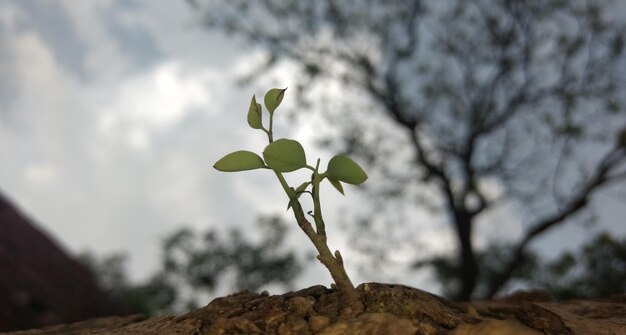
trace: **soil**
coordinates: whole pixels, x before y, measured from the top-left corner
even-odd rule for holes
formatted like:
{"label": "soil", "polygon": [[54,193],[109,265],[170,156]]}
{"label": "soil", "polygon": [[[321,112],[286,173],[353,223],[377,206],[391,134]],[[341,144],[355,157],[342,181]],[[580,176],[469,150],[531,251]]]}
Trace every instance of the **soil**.
{"label": "soil", "polygon": [[66,325],[61,325],[40,329],[6,333],[11,335],[102,334],[202,334],[212,335],[241,334],[312,334],[335,335],[343,334],[480,335],[537,334],[626,335],[626,295],[617,296],[610,299],[551,302],[547,294],[540,292],[519,293],[500,300],[466,303],[453,303],[432,294],[407,286],[376,283],[368,283],[359,285],[358,290],[365,308],[363,312],[356,313],[342,305],[339,293],[323,286],[314,286],[303,290],[277,295],[264,293],[242,292],[213,300],[207,306],[179,316],[166,316],[147,319],[141,316],[99,318]]}

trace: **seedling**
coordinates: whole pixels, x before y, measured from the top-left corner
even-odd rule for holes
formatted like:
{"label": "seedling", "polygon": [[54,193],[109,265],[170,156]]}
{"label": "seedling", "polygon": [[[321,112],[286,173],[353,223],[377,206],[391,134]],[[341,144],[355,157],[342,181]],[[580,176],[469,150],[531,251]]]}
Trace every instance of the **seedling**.
{"label": "seedling", "polygon": [[[339,193],[344,194],[342,183],[357,185],[362,183],[367,179],[367,175],[359,165],[350,158],[344,155],[337,155],[331,158],[327,165],[326,171],[320,173],[320,159],[317,159],[315,166],[308,165],[304,149],[298,141],[284,138],[273,140],[273,119],[275,111],[282,101],[286,89],[273,88],[264,95],[264,103],[269,116],[269,121],[267,129],[263,123],[263,110],[261,104],[257,103],[254,95],[251,100],[247,116],[247,120],[250,127],[265,132],[269,143],[262,152],[262,157],[253,152],[244,150],[232,152],[216,162],[213,168],[225,172],[234,172],[258,169],[268,169],[273,171],[289,199],[287,208],[292,210],[297,223],[314,245],[318,252],[317,258],[329,271],[338,290],[343,293],[349,305],[358,310],[362,307],[357,291],[346,273],[342,257],[338,249],[333,255],[327,244],[327,239],[320,201],[320,185],[326,179]],[[283,174],[305,168],[312,172],[311,179],[303,182],[295,188],[290,186],[285,179]],[[307,218],[299,199],[304,194],[311,196],[313,204],[313,210],[306,213],[314,219],[315,229]]]}

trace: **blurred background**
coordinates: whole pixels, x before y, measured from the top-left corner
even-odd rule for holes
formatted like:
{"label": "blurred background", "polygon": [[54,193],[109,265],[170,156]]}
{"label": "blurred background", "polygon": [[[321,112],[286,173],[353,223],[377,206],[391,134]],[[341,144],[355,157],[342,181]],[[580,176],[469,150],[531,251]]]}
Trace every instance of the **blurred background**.
{"label": "blurred background", "polygon": [[[345,198],[326,185],[321,197],[331,249],[341,250],[353,282],[400,282],[457,300],[493,298],[520,289],[545,289],[556,299],[604,297],[626,292],[626,4],[622,1],[544,0],[398,1],[198,0],[161,2],[108,0],[0,0],[0,330],[23,329],[101,315],[140,312],[150,315],[180,313],[209,302],[214,297],[244,289],[277,293],[318,284],[330,285],[331,278],[314,257],[313,248],[285,210],[288,201],[271,174],[258,171],[234,174],[220,174],[210,166],[225,154],[243,148],[261,153],[266,143],[263,133],[248,128],[245,119],[251,95],[261,96],[271,87],[289,87],[275,118],[278,137],[296,138],[304,144],[310,164],[319,156],[323,164],[336,153],[348,153],[365,168],[370,178],[361,188],[347,186]],[[304,171],[288,175],[293,184],[308,176]]]}

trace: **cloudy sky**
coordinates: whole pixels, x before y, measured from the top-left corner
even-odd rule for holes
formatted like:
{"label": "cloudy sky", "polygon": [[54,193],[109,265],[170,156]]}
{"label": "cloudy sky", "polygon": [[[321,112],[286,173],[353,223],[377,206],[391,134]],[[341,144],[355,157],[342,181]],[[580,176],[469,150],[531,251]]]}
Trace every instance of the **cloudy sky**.
{"label": "cloudy sky", "polygon": [[[245,118],[252,93],[263,94],[267,88],[241,87],[234,84],[234,77],[246,72],[258,57],[258,52],[228,37],[212,34],[202,29],[185,1],[136,1],[98,0],[90,1],[0,0],[0,190],[70,251],[92,250],[99,254],[128,251],[133,278],[143,278],[158,267],[161,238],[184,224],[200,230],[210,226],[225,228],[234,225],[249,226],[260,213],[284,213],[286,199],[270,175],[257,172],[223,175],[210,168],[213,162],[228,152],[240,149],[262,150],[266,140],[263,134],[249,130]],[[318,283],[323,273],[320,268],[314,276],[303,276],[303,285]],[[293,245],[307,243],[300,233],[289,236]],[[332,202],[340,206],[348,200],[336,198]]]}
{"label": "cloudy sky", "polygon": [[[262,151],[264,136],[247,128],[244,117],[252,93],[262,94],[269,85],[286,86],[290,83],[266,81],[254,87],[236,86],[233,79],[251,66],[260,54],[234,39],[203,30],[184,1],[116,0],[0,0],[0,190],[73,253],[89,249],[99,254],[128,251],[133,278],[144,278],[158,267],[160,240],[182,224],[201,229],[211,226],[222,228],[238,225],[249,225],[259,213],[284,212],[286,199],[269,174],[258,172],[224,176],[209,167],[225,153],[242,148]],[[587,231],[577,226],[546,237],[543,243],[552,247],[566,235],[570,244],[582,240]],[[328,283],[329,279],[318,264],[299,279],[298,286]],[[352,200],[329,194],[327,213],[331,218]],[[598,200],[605,203],[612,218],[626,214],[614,197],[607,196]],[[333,246],[349,252],[349,244],[338,229],[329,227],[337,236]],[[289,238],[292,245],[308,245],[301,233],[293,231]],[[602,219],[601,227],[624,232],[613,220]],[[307,138],[306,130],[292,135]],[[313,149],[311,156],[326,155]],[[443,236],[433,227],[433,237]]]}

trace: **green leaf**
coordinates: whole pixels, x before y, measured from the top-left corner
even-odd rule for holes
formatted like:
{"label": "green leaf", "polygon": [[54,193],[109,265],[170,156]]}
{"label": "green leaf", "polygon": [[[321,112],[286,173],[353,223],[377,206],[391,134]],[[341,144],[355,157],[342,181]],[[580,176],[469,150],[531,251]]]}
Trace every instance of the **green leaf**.
{"label": "green leaf", "polygon": [[263,153],[263,156],[267,165],[268,166],[278,172],[291,172],[306,166],[306,158],[304,150],[300,143],[294,140],[286,139],[280,139],[273,142],[266,147]]}
{"label": "green leaf", "polygon": [[344,192],[342,184],[338,180],[328,177],[327,178],[328,180],[335,189],[343,195],[345,195]]}
{"label": "green leaf", "polygon": [[358,185],[364,182],[368,178],[366,174],[360,166],[350,158],[344,155],[336,155],[329,161],[327,171],[327,175],[329,179],[334,179],[338,181],[342,181],[349,184]]}
{"label": "green leaf", "polygon": [[275,89],[271,89],[265,94],[264,99],[265,107],[266,107],[270,114],[273,114],[274,110],[279,106],[283,98],[285,92],[287,88],[283,89],[273,88]]}
{"label": "green leaf", "polygon": [[[293,189],[295,195],[295,199],[299,198],[300,196],[306,189],[311,183],[312,182],[303,182],[298,188],[294,189],[292,187],[292,191]],[[298,201],[296,200],[290,199],[289,203],[288,204],[287,210],[289,210],[292,206],[293,201]]]}
{"label": "green leaf", "polygon": [[254,129],[260,129],[263,127],[262,124],[262,109],[261,105],[257,103],[254,95],[253,95],[247,116],[247,120],[249,125]]}
{"label": "green leaf", "polygon": [[306,190],[306,188],[312,183],[310,181],[302,183],[299,187],[294,190],[295,194],[299,197],[300,194]]}
{"label": "green leaf", "polygon": [[248,151],[243,150],[233,152],[225,156],[221,159],[216,162],[213,166],[216,169],[223,172],[235,172],[239,171],[252,170],[266,167],[261,157],[255,153]]}

